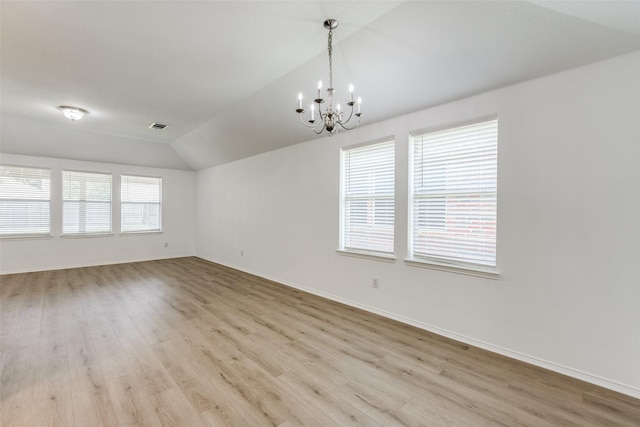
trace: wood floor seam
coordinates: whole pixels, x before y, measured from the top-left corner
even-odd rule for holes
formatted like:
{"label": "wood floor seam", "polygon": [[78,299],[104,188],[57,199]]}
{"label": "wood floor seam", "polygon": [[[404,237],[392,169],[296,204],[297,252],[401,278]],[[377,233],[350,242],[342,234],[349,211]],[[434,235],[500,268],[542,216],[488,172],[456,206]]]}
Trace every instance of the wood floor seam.
{"label": "wood floor seam", "polygon": [[0,276],[0,424],[4,426],[238,426],[574,426],[640,426],[640,400],[447,338],[430,332],[195,257],[181,258]]}

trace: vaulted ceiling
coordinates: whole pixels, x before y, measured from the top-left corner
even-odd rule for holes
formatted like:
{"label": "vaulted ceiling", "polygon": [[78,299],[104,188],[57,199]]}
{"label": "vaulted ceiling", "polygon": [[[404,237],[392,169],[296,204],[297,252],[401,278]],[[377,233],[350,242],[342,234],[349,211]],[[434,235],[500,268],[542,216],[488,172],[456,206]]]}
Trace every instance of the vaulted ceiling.
{"label": "vaulted ceiling", "polygon": [[[321,24],[327,17],[340,20],[334,35],[334,83],[337,98],[347,100],[347,87],[352,81],[363,100],[363,125],[500,87],[558,72],[640,49],[640,1],[557,2],[553,1],[259,1],[55,1],[2,1],[1,6],[1,152],[197,170],[312,139],[316,136],[301,125],[295,111],[299,90],[311,99],[318,80],[327,80],[327,33]],[[85,119],[71,123],[56,109],[60,105],[74,105],[91,111]],[[153,121],[169,125],[164,131],[148,129]]]}

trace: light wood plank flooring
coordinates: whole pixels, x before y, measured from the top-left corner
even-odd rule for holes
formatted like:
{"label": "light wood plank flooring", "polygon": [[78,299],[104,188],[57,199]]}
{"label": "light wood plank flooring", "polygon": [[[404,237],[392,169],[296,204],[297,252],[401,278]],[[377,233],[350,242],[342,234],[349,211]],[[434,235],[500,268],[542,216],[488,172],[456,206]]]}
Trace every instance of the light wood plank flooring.
{"label": "light wood plank flooring", "polygon": [[226,426],[341,426],[450,425],[473,426],[640,426],[640,401],[632,398],[491,353],[237,271],[192,257],[168,260],[1,276],[1,426]]}

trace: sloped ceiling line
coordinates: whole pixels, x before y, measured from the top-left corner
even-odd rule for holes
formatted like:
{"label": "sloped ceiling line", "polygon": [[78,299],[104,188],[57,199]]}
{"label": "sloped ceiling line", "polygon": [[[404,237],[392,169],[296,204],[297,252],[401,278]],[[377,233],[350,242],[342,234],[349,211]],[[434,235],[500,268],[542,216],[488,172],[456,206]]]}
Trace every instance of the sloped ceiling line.
{"label": "sloped ceiling line", "polygon": [[[580,2],[519,1],[492,2],[412,1],[361,2],[291,1],[177,2],[24,2],[1,2],[2,60],[1,89],[2,152],[60,157],[198,170],[315,138],[313,133],[301,126],[294,111],[298,91],[312,93],[316,80],[327,78],[326,31],[321,24],[328,16],[341,21],[334,38],[337,60],[334,68],[337,97],[346,96],[346,86],[352,82],[363,97],[364,125],[470,95],[617,56],[640,49],[640,2],[608,1]],[[92,112],[87,118],[71,124],[55,107],[64,104],[76,105]],[[160,133],[147,127],[157,121],[170,125]]]}

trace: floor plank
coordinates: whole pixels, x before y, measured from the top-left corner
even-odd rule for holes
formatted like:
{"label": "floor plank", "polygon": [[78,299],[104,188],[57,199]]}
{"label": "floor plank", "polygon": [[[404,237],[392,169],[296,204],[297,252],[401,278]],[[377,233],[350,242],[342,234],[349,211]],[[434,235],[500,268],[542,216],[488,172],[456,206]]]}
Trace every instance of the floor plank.
{"label": "floor plank", "polygon": [[257,277],[193,257],[166,260],[0,276],[1,426],[187,426],[448,426],[640,426],[640,400],[470,346]]}

